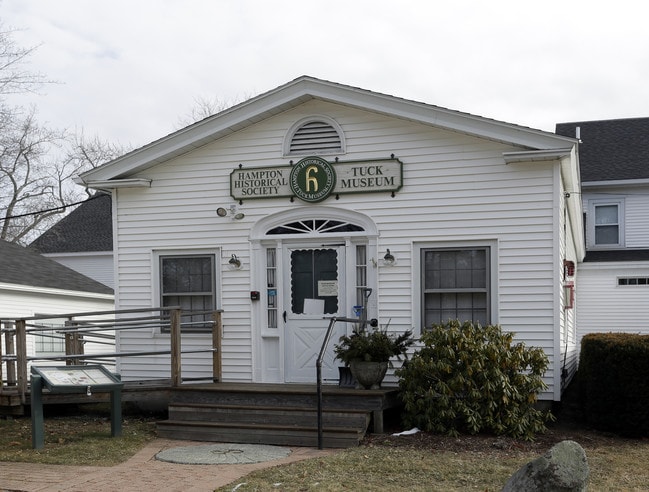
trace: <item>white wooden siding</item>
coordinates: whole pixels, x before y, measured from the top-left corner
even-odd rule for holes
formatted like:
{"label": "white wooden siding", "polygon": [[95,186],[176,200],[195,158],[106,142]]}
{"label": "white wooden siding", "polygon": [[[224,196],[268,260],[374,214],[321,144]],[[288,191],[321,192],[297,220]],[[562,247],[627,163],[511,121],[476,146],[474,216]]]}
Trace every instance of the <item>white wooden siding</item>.
{"label": "white wooden siding", "polygon": [[[649,215],[646,210],[649,210],[649,186],[631,186],[629,187],[618,187],[586,188],[583,193],[583,202],[584,210],[588,212],[588,204],[589,200],[598,199],[604,199],[608,197],[624,198],[624,215],[623,220],[625,237],[624,242],[625,248],[633,249],[636,248],[649,248]],[[593,217],[587,217],[587,227],[592,225]]]}
{"label": "white wooden siding", "polygon": [[[388,247],[398,260],[393,268],[379,268],[377,299],[380,322],[397,331],[413,328],[419,332],[419,293],[412,292],[413,278],[420,273],[413,271],[411,254],[414,242],[496,241],[499,261],[491,269],[497,279],[498,305],[491,318],[529,344],[542,347],[551,358],[556,357],[554,337],[559,278],[557,271],[555,184],[557,163],[504,164],[501,152],[517,150],[502,144],[322,102],[311,101],[299,107],[263,121],[202,148],[141,173],[139,177],[153,179],[150,189],[121,189],[117,192],[119,308],[133,308],[160,304],[153,294],[152,251],[161,248],[221,248],[222,275],[219,286],[224,321],[223,356],[225,381],[252,381],[254,367],[252,317],[263,318],[263,305],[249,301],[249,290],[260,290],[259,286],[250,284],[251,264],[249,236],[251,226],[266,215],[305,205],[285,198],[246,201],[239,207],[246,217],[238,222],[216,216],[216,208],[234,203],[229,195],[229,174],[241,163],[245,167],[286,165],[289,159],[281,155],[285,132],[298,120],[312,114],[325,114],[335,119],[345,131],[347,153],[340,160],[386,158],[393,154],[403,161],[403,187],[393,199],[387,194],[356,194],[331,197],[319,205],[349,209],[369,215],[379,227],[378,253],[381,257]],[[138,337],[124,332],[121,341],[123,350],[166,345],[169,337],[149,334]],[[165,370],[161,367],[146,368],[134,361],[124,360],[122,368],[123,378],[142,377]],[[204,347],[207,337],[189,336],[182,340],[185,348]],[[233,272],[225,267],[232,253],[243,259],[243,269]],[[193,373],[182,367],[187,376],[206,375],[210,368],[195,363]]]}
{"label": "white wooden siding", "polygon": [[[579,343],[585,334],[592,333],[623,332],[649,334],[649,286],[618,286],[617,281],[618,277],[649,277],[649,261],[625,261],[623,262],[588,262],[579,264],[579,279],[576,285],[578,329]],[[649,186],[640,186],[588,188],[584,190],[583,201],[585,211],[589,200],[605,198],[611,196],[624,198],[624,215],[623,220],[625,237],[624,242],[626,249],[649,249]],[[593,218],[587,217],[587,222],[590,226]]]}
{"label": "white wooden siding", "polygon": [[577,289],[577,300],[578,332],[580,338],[589,333],[623,332],[649,334],[649,286],[617,286],[617,278],[622,276],[633,277],[649,277],[649,262],[587,262],[580,265]]}
{"label": "white wooden siding", "polygon": [[[103,311],[109,311],[114,309],[114,302],[112,296],[51,289],[31,289],[26,286],[7,284],[0,284],[0,319],[4,322],[41,315],[51,315]],[[88,344],[86,353],[112,352],[114,348],[108,348],[94,344]],[[34,336],[27,336],[27,356],[35,356],[35,340]],[[55,365],[58,363],[47,361],[47,365]],[[1,342],[4,347],[4,336]],[[7,369],[3,365],[3,371]]]}
{"label": "white wooden siding", "polygon": [[114,304],[112,296],[54,289],[33,289],[27,286],[8,284],[0,284],[0,319],[31,317],[37,314],[52,314],[73,313],[89,311],[112,310]]}
{"label": "white wooden siding", "polygon": [[105,252],[103,253],[85,253],[63,254],[45,254],[41,255],[51,259],[109,287],[114,288],[114,275],[113,257],[112,252]]}
{"label": "white wooden siding", "polygon": [[[576,373],[579,349],[576,322],[576,307],[569,308],[563,291],[564,285],[570,282],[575,283],[576,273],[572,278],[565,275],[564,260],[572,261],[576,267],[578,263],[575,240],[571,233],[559,235],[559,252],[557,264],[557,271],[560,281],[558,285],[559,293],[557,297],[559,301],[558,320],[559,331],[556,333],[559,357],[554,359],[554,373],[557,379],[555,390],[555,400],[561,398],[561,392],[570,382]],[[560,229],[564,231],[572,231],[574,226],[570,222],[570,216],[567,212],[567,200],[578,200],[579,196],[567,192],[562,181],[558,186],[558,199],[560,204],[558,217]],[[577,235],[578,240],[583,240],[581,235]],[[576,305],[576,298],[573,303]]]}

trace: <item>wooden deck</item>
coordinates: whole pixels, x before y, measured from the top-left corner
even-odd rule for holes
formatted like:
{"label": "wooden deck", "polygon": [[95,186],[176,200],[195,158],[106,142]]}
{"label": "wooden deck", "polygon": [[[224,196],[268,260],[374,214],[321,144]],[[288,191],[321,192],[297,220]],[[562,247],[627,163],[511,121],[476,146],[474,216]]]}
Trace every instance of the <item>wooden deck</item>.
{"label": "wooden deck", "polygon": [[[319,398],[316,384],[265,384],[220,382],[222,373],[221,349],[222,329],[221,310],[198,314],[211,316],[212,343],[202,350],[182,351],[181,316],[197,314],[184,312],[177,307],[166,307],[58,315],[70,321],[58,333],[65,336],[65,354],[52,357],[27,356],[27,336],[41,336],[41,332],[51,331],[51,326],[45,325],[48,315],[12,320],[0,320],[0,374],[0,415],[24,415],[31,404],[29,364],[47,365],[50,360],[65,361],[66,365],[86,364],[96,360],[116,361],[123,357],[169,356],[169,380],[124,382],[120,400],[168,410],[168,419],[157,424],[161,437],[195,440],[304,446],[343,447],[356,446],[368,430],[378,433],[383,432],[385,411],[400,406],[397,387],[374,390],[355,390],[344,377],[341,385],[322,385],[321,419],[318,418]],[[84,353],[82,340],[89,342],[89,334],[98,332],[142,329],[151,330],[153,326],[169,331],[169,350],[120,353],[116,352]],[[184,379],[181,371],[183,354],[207,352],[212,354],[211,375],[201,383]],[[42,396],[43,404],[62,404],[91,403],[109,401],[109,393],[51,393],[44,391]]]}
{"label": "wooden deck", "polygon": [[[152,381],[142,381],[126,382],[121,392],[121,401],[126,402],[137,402],[155,405],[165,409],[168,402],[172,386],[170,380],[156,380]],[[28,414],[31,403],[31,394],[29,390],[22,396],[17,387],[5,387],[0,395],[0,415],[11,415],[18,416]],[[47,405],[64,404],[104,403],[110,401],[110,392],[92,392],[91,397],[83,393],[51,393],[43,391],[43,403]]]}
{"label": "wooden deck", "polygon": [[[132,402],[149,407],[168,409],[168,419],[157,423],[159,436],[172,439],[220,442],[252,443],[314,447],[318,445],[317,402],[317,388],[314,384],[199,383],[174,387],[170,380],[125,382],[121,394],[122,402]],[[336,448],[357,446],[367,432],[382,433],[384,429],[384,413],[401,406],[397,386],[373,390],[362,390],[323,384],[322,446]],[[45,392],[42,399],[45,405],[109,402],[109,393],[93,392],[91,396],[77,393],[67,394],[53,394]],[[14,395],[6,391],[1,395],[0,414],[23,415],[29,412],[30,394],[23,405],[18,391]]]}

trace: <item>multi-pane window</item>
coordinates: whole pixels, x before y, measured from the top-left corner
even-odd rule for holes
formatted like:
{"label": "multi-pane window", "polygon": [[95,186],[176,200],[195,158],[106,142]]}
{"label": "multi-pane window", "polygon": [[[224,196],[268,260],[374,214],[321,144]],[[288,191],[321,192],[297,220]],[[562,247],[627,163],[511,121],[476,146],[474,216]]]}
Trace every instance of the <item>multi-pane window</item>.
{"label": "multi-pane window", "polygon": [[618,207],[615,203],[610,205],[595,205],[595,243],[598,245],[610,244],[614,245],[619,244],[619,220]]}
{"label": "multi-pane window", "polygon": [[444,323],[449,320],[472,321],[485,325],[489,323],[489,248],[484,246],[479,248],[429,249],[422,250],[422,318],[424,322],[424,327],[429,328],[434,324]]}
{"label": "multi-pane window", "polygon": [[590,202],[590,217],[591,217],[589,230],[590,238],[590,245],[596,247],[612,247],[623,246],[623,231],[624,227],[623,220],[623,200],[594,200]]}
{"label": "multi-pane window", "polygon": [[617,281],[619,286],[649,286],[649,278],[645,277],[618,277]]}
{"label": "multi-pane window", "polygon": [[[37,334],[35,338],[35,353],[39,355],[54,355],[65,354],[65,336],[61,333],[57,332],[56,328],[63,328],[65,323],[55,324],[53,323],[46,326],[51,326],[53,330],[42,331],[36,332]],[[44,327],[47,325],[41,324],[40,327]]]}
{"label": "multi-pane window", "polygon": [[367,245],[356,245],[356,305],[363,306],[366,300],[367,286],[368,281],[367,278]]}
{"label": "multi-pane window", "polygon": [[202,330],[209,330],[211,325],[205,322],[211,320],[211,313],[215,308],[216,304],[215,281],[215,256],[209,255],[172,255],[160,257],[161,287],[161,302],[163,307],[179,306],[182,311],[181,323],[183,331]]}
{"label": "multi-pane window", "polygon": [[276,248],[266,248],[267,264],[267,269],[266,273],[267,279],[267,302],[268,324],[269,328],[278,328],[278,305],[277,301],[278,297],[277,284],[277,273]]}

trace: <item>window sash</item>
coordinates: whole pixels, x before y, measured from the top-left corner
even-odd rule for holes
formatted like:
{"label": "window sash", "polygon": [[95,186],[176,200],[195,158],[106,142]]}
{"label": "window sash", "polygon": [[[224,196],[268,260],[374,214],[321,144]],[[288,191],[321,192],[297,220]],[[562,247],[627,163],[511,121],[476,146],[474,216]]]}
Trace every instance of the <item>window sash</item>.
{"label": "window sash", "polygon": [[65,344],[65,337],[62,333],[57,333],[57,329],[65,326],[64,324],[58,325],[52,324],[52,331],[40,331],[35,334],[35,353],[39,355],[60,355],[66,353]]}
{"label": "window sash", "polygon": [[615,197],[603,198],[588,200],[588,215],[586,219],[587,231],[588,229],[587,239],[588,247],[601,249],[623,247],[624,245],[624,199]]}
{"label": "window sash", "polygon": [[594,205],[595,217],[595,245],[616,245],[620,243],[619,236],[619,206],[616,204],[608,204],[604,205]]}
{"label": "window sash", "polygon": [[[160,294],[162,307],[179,306],[182,312],[181,319],[181,331],[211,331],[211,316],[210,312],[214,310],[216,305],[215,268],[215,258],[213,254],[205,255],[160,255]],[[191,314],[191,311],[200,313]]]}
{"label": "window sash", "polygon": [[468,320],[486,325],[490,322],[490,298],[489,247],[472,247],[447,249],[427,248],[421,250],[422,286],[422,318],[425,329],[435,324],[444,323],[451,319],[458,319],[462,322]]}

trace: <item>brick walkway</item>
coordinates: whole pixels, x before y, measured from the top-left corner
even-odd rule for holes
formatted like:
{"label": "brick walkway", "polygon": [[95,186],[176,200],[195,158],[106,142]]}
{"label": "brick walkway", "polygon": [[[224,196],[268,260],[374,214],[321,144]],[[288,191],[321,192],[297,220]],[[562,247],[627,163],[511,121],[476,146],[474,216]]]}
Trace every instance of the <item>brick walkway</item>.
{"label": "brick walkway", "polygon": [[336,450],[320,450],[313,448],[292,448],[292,452],[288,457],[263,463],[231,465],[190,465],[169,463],[156,460],[155,455],[162,450],[179,446],[202,445],[206,443],[156,439],[126,462],[112,467],[49,465],[21,463],[0,462],[0,491],[49,492],[125,492],[129,491],[184,492],[197,492],[212,491],[218,487],[229,484],[255,470],[315,457],[333,454]]}

